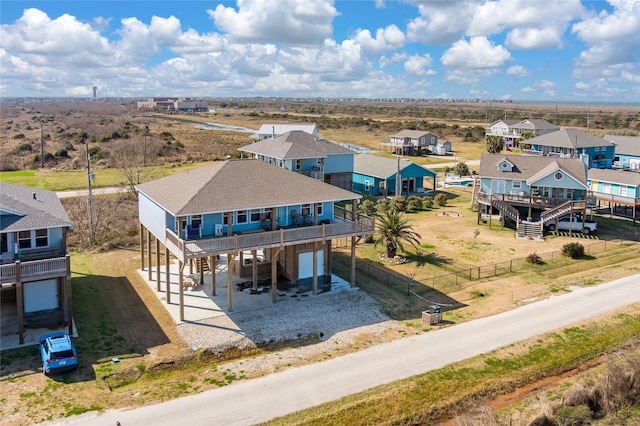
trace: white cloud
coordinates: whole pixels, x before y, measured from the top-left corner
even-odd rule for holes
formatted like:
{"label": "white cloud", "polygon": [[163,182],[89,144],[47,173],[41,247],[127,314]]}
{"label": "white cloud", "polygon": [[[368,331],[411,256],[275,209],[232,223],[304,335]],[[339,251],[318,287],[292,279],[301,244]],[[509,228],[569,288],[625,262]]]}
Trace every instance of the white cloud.
{"label": "white cloud", "polygon": [[421,56],[417,55],[414,55],[408,58],[404,65],[405,70],[407,75],[411,77],[417,77],[430,75],[434,75],[436,73],[430,68],[432,64],[432,59],[429,53]]}
{"label": "white cloud", "polygon": [[503,46],[494,46],[486,37],[474,37],[468,42],[465,40],[461,40],[453,44],[441,57],[441,62],[446,66],[452,68],[492,68],[501,67],[511,60],[511,55]]}
{"label": "white cloud", "polygon": [[520,91],[524,93],[529,93],[537,91],[535,90],[537,89],[528,86],[523,88]]}
{"label": "white cloud", "polygon": [[231,39],[238,42],[276,42],[294,45],[310,46],[322,44],[326,38],[332,37],[333,29],[332,22],[333,18],[339,15],[333,4],[333,0],[294,0],[280,1],[238,0],[237,5],[239,10],[219,4],[214,10],[208,10],[209,15],[220,30],[228,34]]}
{"label": "white cloud", "polygon": [[543,49],[562,46],[562,37],[563,33],[556,28],[546,27],[548,28],[516,28],[508,33],[505,43],[508,47],[515,49]]}
{"label": "white cloud", "polygon": [[552,82],[547,80],[543,80],[536,82],[536,86],[545,89],[551,89],[555,87],[556,86],[555,83]]}
{"label": "white cloud", "polygon": [[472,1],[435,1],[433,2],[419,2],[418,8],[420,16],[414,19],[407,24],[407,36],[410,41],[428,44],[449,44],[459,39],[465,34],[472,17],[477,4]]}
{"label": "white cloud", "polygon": [[390,64],[403,62],[407,59],[408,55],[404,52],[397,52],[392,54],[392,55],[387,57],[386,55],[381,56],[379,60],[379,63],[381,67],[385,67]]}
{"label": "white cloud", "polygon": [[372,52],[376,53],[398,48],[403,47],[405,39],[404,34],[396,25],[390,25],[383,29],[378,29],[376,32],[376,37],[373,39],[369,30],[358,30],[353,39],[354,43],[360,44],[365,52]]}
{"label": "white cloud", "polygon": [[512,66],[507,69],[507,74],[510,75],[518,77],[527,77],[531,75],[531,72],[525,68],[526,67],[519,65],[515,65],[517,66]]}

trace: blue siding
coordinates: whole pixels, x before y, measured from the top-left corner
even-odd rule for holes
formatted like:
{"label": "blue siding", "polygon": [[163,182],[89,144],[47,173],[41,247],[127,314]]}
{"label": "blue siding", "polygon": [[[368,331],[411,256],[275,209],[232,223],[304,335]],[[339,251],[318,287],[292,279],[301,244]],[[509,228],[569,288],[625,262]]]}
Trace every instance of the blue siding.
{"label": "blue siding", "polygon": [[352,172],[354,167],[354,153],[346,153],[344,154],[340,154],[330,155],[327,157],[325,159],[324,169],[325,173]]}
{"label": "blue siding", "polygon": [[168,226],[173,229],[175,225],[170,225],[166,223],[167,217],[163,208],[149,198],[143,193],[139,193],[139,220],[152,234],[164,241],[165,235],[165,227]]}

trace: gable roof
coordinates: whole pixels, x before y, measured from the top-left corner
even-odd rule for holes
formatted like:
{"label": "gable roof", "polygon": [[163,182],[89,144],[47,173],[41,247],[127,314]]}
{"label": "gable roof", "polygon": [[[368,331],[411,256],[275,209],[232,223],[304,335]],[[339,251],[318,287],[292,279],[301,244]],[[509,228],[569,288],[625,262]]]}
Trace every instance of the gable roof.
{"label": "gable roof", "polygon": [[294,205],[300,204],[359,199],[360,195],[291,171],[254,159],[229,160],[137,185],[136,189],[160,205],[167,211],[176,216],[222,212]]}
{"label": "gable roof", "polygon": [[[359,154],[354,157],[354,172],[363,175],[370,176],[382,179],[387,179],[398,172],[398,159],[369,154]],[[436,173],[420,165],[404,159],[400,159],[400,171],[413,166],[421,167],[424,171],[426,176],[435,176]]]}
{"label": "gable roof", "polygon": [[514,119],[499,119],[490,124],[490,127],[494,127],[493,126],[499,123],[502,123],[510,127],[511,126],[520,122],[522,120]]}
{"label": "gable roof", "polygon": [[621,170],[603,169],[593,168],[588,170],[587,176],[589,180],[594,180],[611,183],[619,183],[634,186],[640,186],[640,173],[638,173]]}
{"label": "gable roof", "polygon": [[[493,178],[523,180],[530,182],[535,181],[547,175],[555,170],[560,169],[577,181],[586,186],[586,173],[584,163],[578,159],[565,158],[511,155],[495,154],[483,154],[480,161],[480,165],[478,174],[482,178]],[[497,163],[506,160],[514,166],[512,171],[502,171],[498,170]]]}
{"label": "gable roof", "polygon": [[275,134],[277,136],[295,130],[300,130],[306,132],[310,134],[317,135],[318,131],[317,124],[313,123],[264,123],[260,128],[257,133],[261,135],[265,135],[267,134],[271,135]]}
{"label": "gable roof", "polygon": [[527,129],[534,130],[540,130],[559,129],[559,126],[551,123],[543,119],[535,119],[524,119],[515,124],[509,126],[512,128]]}
{"label": "gable roof", "polygon": [[599,147],[609,145],[610,143],[602,139],[574,129],[560,129],[560,130],[532,138],[527,141],[527,143],[537,145],[568,148],[578,148]]}
{"label": "gable roof", "polygon": [[47,190],[0,182],[0,224],[2,232],[12,232],[24,230],[65,227],[71,229],[72,225],[63,206],[55,192]]}
{"label": "gable roof", "polygon": [[605,141],[613,143],[615,146],[615,154],[623,154],[627,155],[640,156],[640,136],[631,136],[609,135],[604,135],[603,138]]}
{"label": "gable roof", "polygon": [[392,137],[418,139],[427,135],[430,135],[437,136],[431,132],[427,131],[422,131],[416,130],[406,129],[390,136]]}
{"label": "gable roof", "polygon": [[294,130],[273,138],[269,138],[258,142],[241,147],[239,150],[255,154],[267,156],[280,159],[296,159],[325,157],[334,154],[353,154],[353,151],[327,140],[322,139],[300,130]]}

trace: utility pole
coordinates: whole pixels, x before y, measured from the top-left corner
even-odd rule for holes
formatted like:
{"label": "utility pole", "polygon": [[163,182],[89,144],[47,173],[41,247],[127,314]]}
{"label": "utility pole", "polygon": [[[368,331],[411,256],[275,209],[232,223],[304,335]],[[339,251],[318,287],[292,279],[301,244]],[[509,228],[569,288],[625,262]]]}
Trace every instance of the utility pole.
{"label": "utility pole", "polygon": [[43,126],[42,119],[41,117],[40,126],[40,143],[41,147],[40,151],[40,168],[44,170],[44,145],[43,130]]}
{"label": "utility pole", "polygon": [[144,136],[144,144],[143,161],[143,165],[146,166],[147,164],[147,136],[149,129],[148,125],[145,125]]}
{"label": "utility pole", "polygon": [[90,157],[88,145],[88,140],[85,140],[86,155],[87,169],[88,187],[87,210],[88,219],[89,225],[89,232],[90,244],[92,247],[95,243],[95,233],[93,219],[92,189],[92,176],[90,168]]}

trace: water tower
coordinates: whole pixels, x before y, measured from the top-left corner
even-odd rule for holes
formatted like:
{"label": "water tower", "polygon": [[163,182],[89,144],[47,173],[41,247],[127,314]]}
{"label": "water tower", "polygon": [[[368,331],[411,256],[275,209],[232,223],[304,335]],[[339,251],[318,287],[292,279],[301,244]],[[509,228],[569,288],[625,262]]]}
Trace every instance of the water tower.
{"label": "water tower", "polygon": [[96,98],[97,86],[93,86],[92,88],[93,92],[93,98]]}

